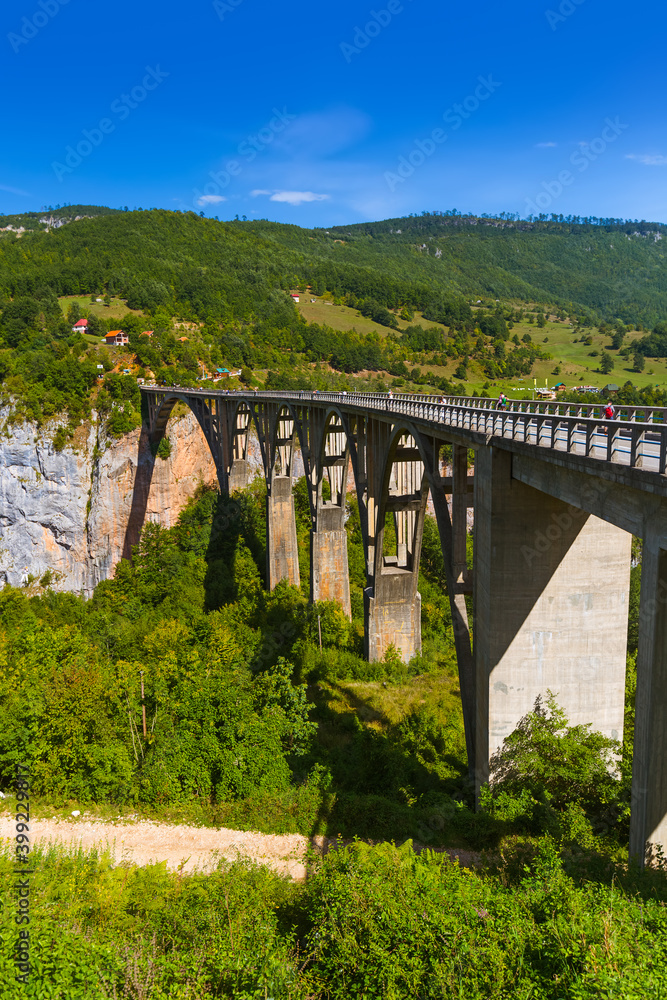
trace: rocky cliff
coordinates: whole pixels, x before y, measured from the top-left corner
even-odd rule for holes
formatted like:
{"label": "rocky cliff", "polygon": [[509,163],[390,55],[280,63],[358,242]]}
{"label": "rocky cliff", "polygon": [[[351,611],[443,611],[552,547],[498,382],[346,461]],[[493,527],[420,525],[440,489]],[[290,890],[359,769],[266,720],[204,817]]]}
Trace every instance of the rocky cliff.
{"label": "rocky cliff", "polygon": [[200,482],[215,482],[215,468],[203,435],[192,413],[173,416],[167,429],[172,451],[168,460],[152,457],[145,429],[134,431],[116,440],[108,439],[96,419],[78,428],[72,441],[59,453],[52,445],[58,421],[39,429],[27,423],[8,427],[5,422],[9,411],[0,409],[0,427],[6,427],[0,439],[0,582],[20,586],[49,572],[55,589],[77,591],[89,597],[98,582],[112,576],[118,560],[131,554],[131,546],[137,542],[144,517],[170,528]]}

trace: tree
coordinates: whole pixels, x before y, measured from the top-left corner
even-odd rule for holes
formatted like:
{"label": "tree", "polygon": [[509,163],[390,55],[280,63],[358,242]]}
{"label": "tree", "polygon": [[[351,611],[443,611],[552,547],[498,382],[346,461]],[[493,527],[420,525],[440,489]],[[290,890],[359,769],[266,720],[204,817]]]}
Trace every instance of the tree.
{"label": "tree", "polygon": [[527,788],[538,800],[546,793],[555,808],[564,809],[571,800],[589,809],[599,808],[600,804],[610,801],[618,791],[618,781],[614,778],[615,756],[620,750],[620,743],[592,730],[590,725],[569,726],[565,713],[558,705],[553,694],[549,690],[545,706],[540,695],[535,701],[534,710],[523,717],[516,728],[506,739],[490,761],[490,782],[492,791],[507,791],[511,794],[519,794]]}
{"label": "tree", "polygon": [[636,352],[633,357],[633,371],[638,373],[643,371],[645,367],[645,358],[643,354]]}
{"label": "tree", "polygon": [[600,369],[602,373],[607,374],[611,373],[614,367],[614,362],[613,358],[607,351],[603,351],[600,364]]}
{"label": "tree", "polygon": [[81,317],[81,309],[78,301],[74,301],[70,304],[67,315],[67,319],[70,325],[74,325]]}

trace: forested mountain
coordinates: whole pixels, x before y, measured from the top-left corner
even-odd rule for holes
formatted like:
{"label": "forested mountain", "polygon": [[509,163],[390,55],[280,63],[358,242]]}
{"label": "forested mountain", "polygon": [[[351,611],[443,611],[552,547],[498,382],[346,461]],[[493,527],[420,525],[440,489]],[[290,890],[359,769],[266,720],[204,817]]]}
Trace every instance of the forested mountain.
{"label": "forested mountain", "polygon": [[68,223],[87,217],[96,217],[122,211],[100,206],[78,205],[59,205],[55,209],[51,206],[45,207],[41,212],[33,212],[10,215],[0,215],[0,232],[11,229],[15,230],[40,231],[52,228],[57,228]]}
{"label": "forested mountain", "polygon": [[[75,205],[63,211],[80,215],[108,212],[47,233],[25,233],[19,242],[10,234],[0,242],[0,290],[10,295],[31,293],[45,285],[60,295],[105,288],[127,295],[154,282],[140,297],[147,303],[190,300],[198,311],[226,306],[249,308],[273,288],[286,288],[305,281],[339,295],[370,296],[389,309],[403,304],[422,309],[458,295],[530,301],[591,312],[603,319],[652,325],[667,318],[667,272],[663,242],[665,228],[659,224],[613,220],[522,221],[432,214],[338,228],[327,231],[261,221],[225,223],[167,211],[112,212]],[[13,225],[25,224],[25,216],[15,218]]]}
{"label": "forested mountain", "polygon": [[[222,222],[180,212],[91,210],[71,205],[45,231],[4,232],[0,244],[0,381],[16,412],[37,421],[67,409],[73,426],[85,415],[98,386],[97,410],[117,411],[123,399],[130,411],[115,427],[121,434],[138,419],[136,378],[147,376],[168,383],[193,384],[220,366],[244,370],[243,381],[275,388],[353,388],[340,380],[360,372],[366,386],[382,391],[387,373],[401,386],[444,392],[460,391],[470,368],[486,392],[485,380],[528,378],[535,364],[553,357],[529,332],[545,328],[549,314],[560,322],[570,344],[592,341],[580,332],[598,325],[600,336],[614,334],[613,349],[619,351],[628,329],[654,328],[654,333],[624,350],[641,354],[635,370],[642,371],[644,357],[667,357],[667,279],[660,226],[645,223],[493,220],[431,215],[326,231],[260,221]],[[288,293],[297,287],[346,309],[350,322],[334,329],[333,311],[323,309],[317,316],[293,302]],[[126,356],[106,356],[100,342],[109,330],[121,327],[130,337]],[[86,337],[72,327],[83,315],[88,321]],[[121,390],[114,380],[126,376],[134,387]],[[84,302],[61,302],[67,296],[83,297]],[[657,403],[654,385],[647,402]],[[100,367],[109,374],[101,384]],[[589,356],[599,356],[597,344]]]}
{"label": "forested mountain", "polygon": [[667,228],[661,224],[615,220],[533,221],[438,215],[434,214],[312,231],[269,223],[244,223],[256,232],[302,252],[308,258],[317,257],[339,270],[344,281],[344,268],[353,263],[468,296],[486,296],[536,302],[592,311],[602,318],[650,326],[667,317],[667,268],[664,244]]}

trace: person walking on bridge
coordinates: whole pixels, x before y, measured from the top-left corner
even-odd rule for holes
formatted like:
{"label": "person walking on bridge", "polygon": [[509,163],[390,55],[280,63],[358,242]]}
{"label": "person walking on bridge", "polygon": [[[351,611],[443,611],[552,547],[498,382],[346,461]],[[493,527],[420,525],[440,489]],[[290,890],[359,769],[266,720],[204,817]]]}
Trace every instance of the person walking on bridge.
{"label": "person walking on bridge", "polygon": [[508,400],[505,394],[501,392],[497,404],[497,410],[506,410],[508,407]]}
{"label": "person walking on bridge", "polygon": [[605,406],[603,412],[603,418],[607,420],[613,420],[616,414],[615,409],[611,401],[608,401]]}

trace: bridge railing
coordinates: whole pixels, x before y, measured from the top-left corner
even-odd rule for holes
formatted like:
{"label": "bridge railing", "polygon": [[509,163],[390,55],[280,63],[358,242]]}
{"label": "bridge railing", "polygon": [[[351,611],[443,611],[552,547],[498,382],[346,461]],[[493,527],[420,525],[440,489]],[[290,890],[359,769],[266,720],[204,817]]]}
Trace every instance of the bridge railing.
{"label": "bridge railing", "polygon": [[173,392],[255,401],[260,398],[290,401],[331,403],[367,412],[393,413],[430,426],[450,427],[494,437],[583,456],[662,474],[667,474],[667,409],[623,406],[612,421],[603,418],[602,407],[585,404],[550,404],[511,400],[507,409],[498,410],[495,400],[402,394],[317,392],[308,390],[264,391],[260,392],[236,391],[229,392],[179,387],[160,387],[147,385],[142,390],[164,393]]}

